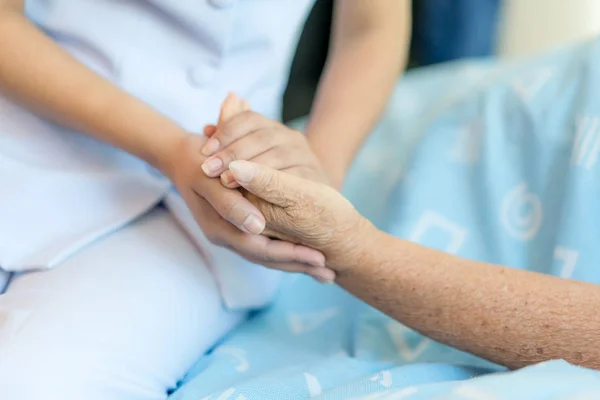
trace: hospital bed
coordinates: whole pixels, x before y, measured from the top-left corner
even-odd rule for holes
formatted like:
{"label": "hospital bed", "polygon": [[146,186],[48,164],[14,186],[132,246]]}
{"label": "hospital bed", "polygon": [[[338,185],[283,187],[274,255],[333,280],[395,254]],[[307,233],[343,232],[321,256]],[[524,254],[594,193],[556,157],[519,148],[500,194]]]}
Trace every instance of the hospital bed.
{"label": "hospital bed", "polygon": [[[572,210],[570,221],[555,220],[553,241],[532,239],[529,235],[543,213],[535,207],[545,207],[545,215],[556,215],[541,193],[548,187],[545,170],[552,164],[574,169],[572,179],[586,179],[586,167],[595,167],[596,156],[582,152],[582,168],[572,164],[571,140],[561,140],[579,114],[600,115],[600,102],[579,92],[584,87],[600,88],[600,44],[595,40],[576,43],[597,33],[600,4],[593,0],[508,0],[505,5],[498,49],[499,60],[466,61],[413,71],[397,86],[386,113],[359,154],[343,190],[360,211],[380,227],[396,235],[463,256],[599,283],[600,274],[580,260],[579,264],[570,263],[575,250],[562,246],[557,254],[556,242],[586,232],[585,219]],[[316,399],[320,400],[523,399],[600,399],[600,373],[555,360],[510,373],[497,365],[429,340],[360,302],[334,286],[322,286],[304,277],[286,277],[278,298],[268,310],[256,314],[198,362],[171,396],[172,400],[275,400]],[[482,202],[472,202],[480,190],[487,190],[483,207],[502,210],[525,204],[530,215],[512,220],[504,213],[483,222],[472,216]],[[586,191],[568,194],[570,202],[586,207]],[[557,45],[562,48],[537,58],[512,61]],[[528,178],[523,196],[513,194],[524,188],[511,182],[521,173]],[[498,150],[515,159],[505,165],[494,165]],[[538,168],[538,181],[527,174],[527,166]],[[598,179],[590,183],[591,194],[600,189]],[[291,125],[302,130],[305,119],[294,121]],[[431,226],[437,228],[437,235],[422,234]],[[474,153],[472,143],[485,143]],[[531,254],[541,255],[537,263],[531,261]],[[594,243],[587,254],[598,252]],[[455,196],[453,202],[438,199]],[[556,119],[546,117],[551,109]],[[490,227],[498,234],[488,236]],[[477,164],[476,173],[467,171]],[[485,132],[485,141],[477,134]]]}

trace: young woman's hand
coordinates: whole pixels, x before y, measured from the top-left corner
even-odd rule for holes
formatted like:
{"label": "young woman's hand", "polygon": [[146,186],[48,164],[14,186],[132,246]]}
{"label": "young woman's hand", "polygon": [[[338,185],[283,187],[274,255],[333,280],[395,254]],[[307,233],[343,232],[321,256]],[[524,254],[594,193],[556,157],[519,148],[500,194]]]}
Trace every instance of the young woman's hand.
{"label": "young woman's hand", "polygon": [[250,110],[248,103],[238,98],[234,95],[230,95],[224,102],[222,112],[217,126],[206,126],[205,133],[210,137],[202,150],[203,154],[208,157],[201,167],[208,177],[219,177],[225,186],[231,188],[239,187],[228,169],[230,162],[238,160],[246,160],[261,164],[277,170],[288,172],[301,177],[322,183],[328,183],[327,177],[323,171],[317,158],[311,150],[305,137],[302,133],[289,128],[282,124]]}
{"label": "young woman's hand", "polygon": [[245,198],[239,190],[224,187],[219,180],[207,177],[200,168],[207,157],[200,152],[208,139],[200,135],[190,134],[181,141],[172,159],[167,174],[178,190],[208,239],[214,244],[228,248],[253,262],[291,272],[307,273],[327,281],[331,274],[324,269],[324,256],[318,251],[300,245],[278,240],[274,240],[259,234],[263,232],[266,223],[261,212]]}

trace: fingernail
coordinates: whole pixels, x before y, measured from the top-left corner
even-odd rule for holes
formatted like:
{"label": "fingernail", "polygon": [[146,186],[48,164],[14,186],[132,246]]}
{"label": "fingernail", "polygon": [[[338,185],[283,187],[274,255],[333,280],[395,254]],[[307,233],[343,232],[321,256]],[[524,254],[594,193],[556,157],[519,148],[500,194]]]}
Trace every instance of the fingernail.
{"label": "fingernail", "polygon": [[251,163],[240,161],[234,161],[228,166],[233,175],[236,180],[241,183],[249,183],[253,178],[256,172],[256,168]]}
{"label": "fingernail", "polygon": [[223,164],[222,160],[216,157],[207,160],[203,163],[201,167],[204,172],[208,175],[212,175],[216,173],[222,168]]}
{"label": "fingernail", "polygon": [[324,268],[320,268],[318,269],[310,272],[311,275],[314,279],[323,284],[330,284],[334,283],[335,279],[335,273],[331,270]]}
{"label": "fingernail", "polygon": [[220,143],[217,139],[213,138],[209,138],[205,144],[202,150],[202,154],[206,156],[210,156],[212,155],[219,150],[220,144]]}
{"label": "fingernail", "polygon": [[265,227],[265,224],[260,218],[253,214],[251,214],[244,220],[243,225],[243,226],[247,232],[254,234],[258,235],[262,233]]}

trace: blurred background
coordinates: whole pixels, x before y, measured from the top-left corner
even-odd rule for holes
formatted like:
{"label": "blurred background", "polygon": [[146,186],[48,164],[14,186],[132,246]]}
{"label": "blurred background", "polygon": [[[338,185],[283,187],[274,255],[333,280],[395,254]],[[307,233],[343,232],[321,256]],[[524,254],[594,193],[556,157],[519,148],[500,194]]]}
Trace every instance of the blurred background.
{"label": "blurred background", "polygon": [[[600,34],[600,0],[413,0],[413,29],[409,63],[409,68],[415,68],[453,60],[476,57],[497,56],[503,58],[523,57],[559,45]],[[283,118],[286,122],[305,115],[309,112],[317,85],[327,57],[334,1],[354,1],[350,0],[317,0],[303,31],[291,69],[290,79],[284,98]]]}

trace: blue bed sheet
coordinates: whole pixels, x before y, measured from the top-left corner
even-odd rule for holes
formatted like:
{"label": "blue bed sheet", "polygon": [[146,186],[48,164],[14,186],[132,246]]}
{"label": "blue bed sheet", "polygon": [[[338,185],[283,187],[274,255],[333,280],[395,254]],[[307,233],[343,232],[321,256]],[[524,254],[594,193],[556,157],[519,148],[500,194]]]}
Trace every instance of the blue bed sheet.
{"label": "blue bed sheet", "polygon": [[[595,39],[523,62],[503,63],[495,61],[462,62],[411,72],[398,86],[385,117],[365,145],[349,175],[345,192],[360,210],[382,229],[401,237],[466,257],[600,284],[600,271],[597,267],[600,218],[593,213],[599,197],[598,156],[600,149],[600,45]],[[193,368],[171,400],[388,399],[600,399],[600,374],[556,360],[510,373],[501,367],[430,340],[360,302],[337,287],[320,285],[305,277],[288,276],[275,303],[236,330]]]}

